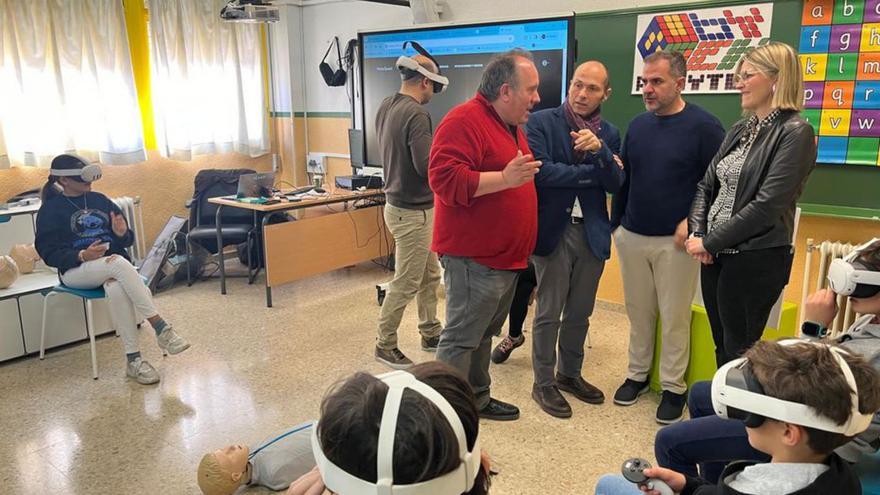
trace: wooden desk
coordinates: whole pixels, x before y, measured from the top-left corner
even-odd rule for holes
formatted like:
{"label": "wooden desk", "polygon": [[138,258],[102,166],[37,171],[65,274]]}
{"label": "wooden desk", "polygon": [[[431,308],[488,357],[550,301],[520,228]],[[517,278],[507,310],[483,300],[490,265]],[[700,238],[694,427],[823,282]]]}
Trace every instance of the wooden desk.
{"label": "wooden desk", "polygon": [[[383,242],[390,237],[385,228],[382,204],[360,208],[352,208],[356,202],[364,200],[380,201],[384,199],[384,193],[379,188],[360,191],[334,189],[324,196],[304,199],[300,201],[283,201],[272,205],[243,203],[229,197],[209,198],[210,203],[217,205],[216,218],[217,245],[222,246],[222,234],[220,229],[221,209],[225,207],[241,208],[263,214],[261,225],[263,236],[263,258],[266,269],[265,287],[267,307],[272,307],[272,287],[321,273],[380,257],[389,253],[383,251]],[[274,215],[293,210],[310,209],[303,219],[271,225],[267,224]],[[226,294],[225,269],[222,259],[220,263],[221,285],[221,294]],[[328,209],[326,213],[318,208],[335,204],[343,204],[339,212]]]}

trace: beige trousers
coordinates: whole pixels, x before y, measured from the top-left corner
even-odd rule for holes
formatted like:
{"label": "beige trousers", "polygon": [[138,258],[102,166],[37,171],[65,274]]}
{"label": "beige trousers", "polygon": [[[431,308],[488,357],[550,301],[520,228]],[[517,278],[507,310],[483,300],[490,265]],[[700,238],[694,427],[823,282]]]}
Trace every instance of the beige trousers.
{"label": "beige trousers", "polygon": [[423,210],[414,210],[399,208],[387,203],[384,209],[384,220],[395,240],[395,275],[388,288],[379,316],[377,348],[389,350],[397,347],[397,331],[407,305],[415,298],[419,317],[418,330],[424,338],[431,338],[440,334],[442,326],[437,317],[437,292],[440,281],[440,268],[436,254],[430,251],[433,228],[433,209]]}
{"label": "beige trousers", "polygon": [[673,236],[644,236],[629,231],[621,226],[614,231],[613,236],[619,256],[624,288],[626,310],[631,326],[630,332],[628,378],[637,381],[647,381],[653,362],[658,311],[662,328],[662,351],[660,356],[659,377],[662,389],[679,394],[686,392],[685,374],[689,361],[691,306],[699,272],[699,263],[675,245]]}

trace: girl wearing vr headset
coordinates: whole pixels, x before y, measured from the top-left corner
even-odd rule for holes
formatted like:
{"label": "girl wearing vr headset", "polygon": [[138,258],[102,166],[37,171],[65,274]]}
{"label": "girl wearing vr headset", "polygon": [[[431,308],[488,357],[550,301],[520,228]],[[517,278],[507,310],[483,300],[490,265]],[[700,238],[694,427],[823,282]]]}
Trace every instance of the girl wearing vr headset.
{"label": "girl wearing vr headset", "polygon": [[490,485],[488,459],[479,448],[479,419],[471,386],[453,369],[437,360],[416,365],[405,371],[397,371],[375,377],[365,373],[358,373],[333,389],[322,402],[320,419],[314,431],[313,448],[318,467],[289,486],[288,495],[320,495],[326,490],[341,495],[393,494],[398,495],[486,495]]}
{"label": "girl wearing vr headset", "polygon": [[35,244],[38,252],[46,264],[57,269],[61,280],[67,286],[78,289],[104,288],[113,323],[122,337],[127,359],[126,375],[141,384],[156,384],[160,379],[156,370],[140,356],[137,332],[138,314],[146,318],[155,330],[159,347],[168,354],[177,354],[189,348],[190,344],[176,333],[170,324],[164,321],[155,308],[151,295],[130,260],[125,248],[132,245],[134,237],[120,209],[104,195],[92,191],[92,183],[101,177],[101,168],[74,154],[63,154],[53,158],[49,177],[42,191],[42,204],[38,212]]}

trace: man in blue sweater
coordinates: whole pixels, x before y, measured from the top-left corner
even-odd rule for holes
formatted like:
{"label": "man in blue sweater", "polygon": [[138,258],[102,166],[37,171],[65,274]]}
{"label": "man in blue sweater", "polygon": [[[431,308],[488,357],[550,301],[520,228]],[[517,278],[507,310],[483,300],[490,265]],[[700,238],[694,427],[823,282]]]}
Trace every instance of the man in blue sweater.
{"label": "man in blue sweater", "polygon": [[634,404],[640,395],[647,391],[653,358],[658,311],[662,327],[662,349],[659,368],[662,398],[655,418],[660,424],[669,424],[680,420],[685,406],[687,385],[684,378],[689,356],[691,302],[696,288],[699,264],[683,250],[688,231],[686,220],[698,183],[723,140],[724,130],[717,118],[694,104],[685,102],[681,95],[686,82],[686,63],[680,52],[662,51],[646,57],[642,76],[644,80],[643,98],[647,111],[631,120],[623,145],[622,156],[626,174],[626,182],[614,199],[611,219],[622,272],[627,313],[631,324],[627,378],[614,395],[615,404],[626,406]]}
{"label": "man in blue sweater", "polygon": [[566,418],[572,415],[571,407],[561,393],[560,389],[587,403],[600,404],[605,400],[602,391],[584,380],[581,374],[584,355],[584,344],[600,278],[610,253],[610,224],[606,204],[606,193],[617,193],[624,180],[623,170],[619,165],[620,136],[617,128],[601,118],[600,106],[611,94],[608,71],[600,62],[588,61],[577,68],[571,81],[566,101],[558,108],[539,111],[530,118],[526,125],[529,147],[542,165],[535,179],[538,202],[538,238],[532,259],[537,277],[537,309],[534,322],[533,363],[535,380],[531,397],[551,416]]}

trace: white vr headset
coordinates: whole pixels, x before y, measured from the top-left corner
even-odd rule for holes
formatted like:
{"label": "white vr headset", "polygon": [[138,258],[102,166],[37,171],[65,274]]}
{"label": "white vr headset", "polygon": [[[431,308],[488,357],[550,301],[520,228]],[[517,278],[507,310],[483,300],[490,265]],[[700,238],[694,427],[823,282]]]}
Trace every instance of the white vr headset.
{"label": "white vr headset", "polygon": [[[724,365],[715,373],[712,383],[711,392],[713,408],[717,415],[723,418],[736,419],[743,421],[747,427],[757,428],[768,418],[829,432],[842,434],[848,436],[854,436],[866,430],[870,425],[874,415],[860,413],[858,406],[859,401],[857,384],[848,365],[841,355],[848,354],[843,349],[829,346],[852,391],[851,395],[852,405],[850,417],[847,422],[841,425],[816,413],[814,409],[804,404],[784,400],[766,395],[761,385],[754,376],[747,358],[739,358]],[[778,342],[782,345],[826,345],[824,344],[794,339]]]}
{"label": "white vr headset", "polygon": [[872,269],[858,259],[864,252],[877,250],[880,246],[880,238],[875,238],[870,241],[857,247],[848,255],[841,259],[834,259],[829,267],[828,278],[830,287],[836,294],[858,298],[865,298],[873,296],[880,292],[880,272]]}
{"label": "white vr headset", "polygon": [[440,75],[440,65],[435,58],[428,53],[421,45],[413,41],[406,41],[403,45],[404,52],[408,43],[420,54],[430,59],[437,67],[438,73],[435,74],[419,64],[415,59],[405,55],[399,57],[396,62],[397,69],[402,72],[406,70],[417,72],[433,82],[433,93],[441,93],[445,91],[450,83],[447,77]]}
{"label": "white vr headset", "polygon": [[50,169],[50,175],[58,177],[74,177],[79,179],[84,182],[89,183],[99,180],[102,175],[102,171],[99,165],[90,163],[88,160],[78,155],[67,153],[68,156],[74,157],[87,165],[80,169]]}
{"label": "white vr headset", "polygon": [[[418,380],[410,373],[403,371],[395,371],[376,376],[389,387],[385,402],[379,431],[377,455],[377,483],[372,483],[354,476],[332,463],[324,454],[318,436],[319,423],[315,423],[312,433],[312,450],[326,489],[341,495],[421,495],[425,494],[440,495],[458,495],[470,491],[481,468],[481,454],[479,437],[475,442],[472,450],[468,451],[465,431],[460,419],[454,409],[442,395],[430,386]],[[455,470],[433,479],[409,485],[393,485],[393,464],[394,442],[398,416],[403,393],[407,388],[417,392],[437,406],[455,432],[459,447],[460,463]]]}

